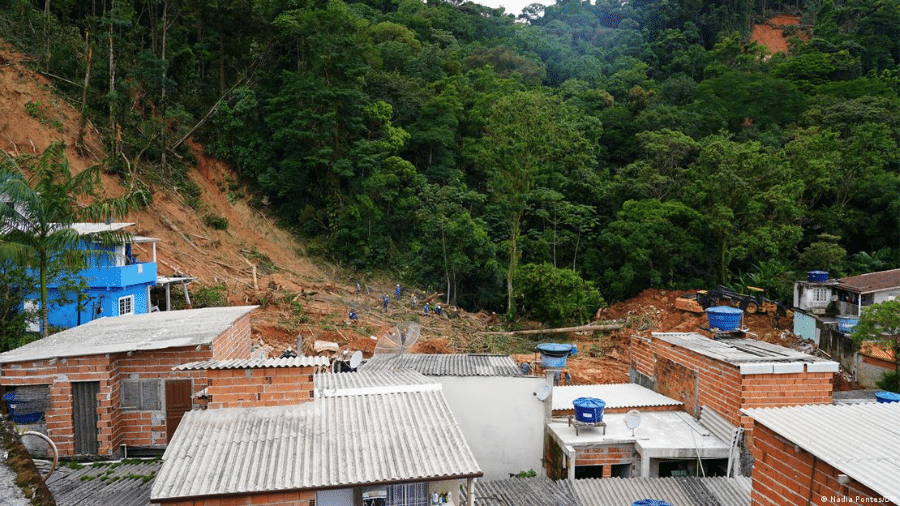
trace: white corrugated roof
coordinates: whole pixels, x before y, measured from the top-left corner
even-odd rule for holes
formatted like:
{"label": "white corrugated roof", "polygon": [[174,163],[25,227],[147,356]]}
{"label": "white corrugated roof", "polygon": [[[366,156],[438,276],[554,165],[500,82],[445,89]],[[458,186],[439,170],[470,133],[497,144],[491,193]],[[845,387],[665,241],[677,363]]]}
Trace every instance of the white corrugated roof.
{"label": "white corrugated roof", "polygon": [[221,369],[245,369],[268,368],[309,367],[324,367],[330,365],[329,358],[318,356],[299,356],[290,358],[246,359],[217,360],[194,362],[173,367],[173,370],[198,370]]}
{"label": "white corrugated roof", "polygon": [[640,499],[656,499],[666,501],[676,506],[750,506],[751,479],[744,477],[729,478],[721,477],[669,477],[667,478],[625,478],[583,479],[574,481],[574,489],[581,506],[619,506],[628,505]]}
{"label": "white corrugated roof", "polygon": [[590,397],[602,399],[606,404],[606,408],[635,408],[653,406],[681,406],[682,402],[668,397],[636,384],[604,384],[600,385],[585,385],[555,386],[552,390],[552,396],[553,410],[573,410],[573,400],[582,397]]}
{"label": "white corrugated roof", "polygon": [[900,419],[900,403],[864,403],[866,404],[816,405],[776,408],[758,408],[741,410],[747,415],[853,479],[875,491],[894,503],[900,504]]}
{"label": "white corrugated roof", "polygon": [[515,377],[523,376],[517,364],[511,357],[504,355],[478,354],[404,354],[396,356],[377,355],[359,367],[362,370],[372,371],[379,370],[411,369],[419,372],[427,376],[507,376]]}
{"label": "white corrugated roof", "polygon": [[264,408],[236,408],[194,411],[186,413],[163,457],[163,465],[150,494],[152,500],[287,490],[317,489],[387,482],[421,481],[482,476],[481,471],[441,392],[433,391],[323,398],[299,405]]}
{"label": "white corrugated roof", "polygon": [[258,306],[238,306],[159,312],[103,318],[52,335],[7,352],[0,354],[0,363],[10,363],[35,360],[180,347],[211,343],[215,337],[232,326],[234,322]]}
{"label": "white corrugated roof", "polygon": [[74,223],[68,226],[80,234],[81,235],[86,235],[101,232],[107,232],[118,231],[130,226],[134,225],[134,223],[125,223],[117,222],[108,224],[104,223]]}
{"label": "white corrugated roof", "polygon": [[415,371],[409,370],[399,370],[395,371],[368,371],[333,373],[322,373],[314,375],[315,396],[320,397],[327,397],[395,392],[408,392],[441,389],[441,384]]}

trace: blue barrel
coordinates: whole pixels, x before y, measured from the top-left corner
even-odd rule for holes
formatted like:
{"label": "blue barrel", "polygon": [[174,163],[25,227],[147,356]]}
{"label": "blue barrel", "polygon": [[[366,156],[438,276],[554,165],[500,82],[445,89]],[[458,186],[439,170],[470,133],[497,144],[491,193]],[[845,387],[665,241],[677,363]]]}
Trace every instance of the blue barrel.
{"label": "blue barrel", "polygon": [[663,500],[655,499],[640,499],[632,503],[632,506],[673,506],[668,502]]}
{"label": "blue barrel", "polygon": [[590,397],[580,397],[573,401],[576,419],[579,421],[589,423],[594,423],[602,421],[602,414],[605,407],[605,402],[599,399]]}
{"label": "blue barrel", "polygon": [[852,333],[859,321],[859,317],[855,316],[837,316],[837,327],[839,332],[846,333]]}
{"label": "blue barrel", "polygon": [[543,367],[548,368],[561,368],[565,367],[567,357],[577,353],[577,346],[573,344],[543,343],[536,346],[536,350],[541,354],[541,362]]}
{"label": "blue barrel", "polygon": [[813,271],[808,271],[807,276],[808,282],[823,282],[828,280],[828,271],[815,270]]}
{"label": "blue barrel", "polygon": [[900,394],[892,392],[883,391],[875,392],[875,396],[878,403],[893,403],[900,402]]}
{"label": "blue barrel", "polygon": [[16,423],[23,424],[29,424],[38,422],[43,417],[43,413],[37,409],[33,402],[25,401],[16,398],[16,391],[4,394],[3,399],[7,404],[8,411],[11,419]]}
{"label": "blue barrel", "polygon": [[743,309],[727,306],[717,306],[711,307],[706,310],[708,317],[710,328],[714,328],[723,331],[731,331],[737,329],[740,325],[743,314]]}

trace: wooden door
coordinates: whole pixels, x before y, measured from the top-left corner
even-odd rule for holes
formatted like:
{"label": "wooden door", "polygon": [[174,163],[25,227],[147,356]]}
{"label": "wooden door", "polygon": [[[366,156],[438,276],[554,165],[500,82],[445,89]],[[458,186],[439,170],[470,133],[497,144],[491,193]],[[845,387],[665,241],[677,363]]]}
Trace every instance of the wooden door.
{"label": "wooden door", "polygon": [[189,378],[184,380],[167,380],[165,384],[165,401],[167,437],[167,443],[171,440],[184,414],[192,409],[192,382]]}
{"label": "wooden door", "polygon": [[72,382],[74,443],[76,454],[97,454],[99,446],[98,441],[98,417],[97,413],[99,388],[99,381],[89,382]]}

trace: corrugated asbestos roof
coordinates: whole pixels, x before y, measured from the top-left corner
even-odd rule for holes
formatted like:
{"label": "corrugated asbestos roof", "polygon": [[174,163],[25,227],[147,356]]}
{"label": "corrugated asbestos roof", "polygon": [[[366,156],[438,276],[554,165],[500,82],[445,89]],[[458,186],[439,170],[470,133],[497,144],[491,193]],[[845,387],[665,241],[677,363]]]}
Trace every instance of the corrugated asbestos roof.
{"label": "corrugated asbestos roof", "polygon": [[52,335],[7,352],[0,354],[0,364],[44,359],[180,347],[211,343],[216,336],[231,327],[234,322],[258,306],[238,306],[159,312],[103,318]]}
{"label": "corrugated asbestos roof", "polygon": [[[545,477],[539,478],[513,478],[501,480],[485,481],[477,480],[474,490],[474,506],[577,506],[578,502],[571,482],[567,480],[553,481]],[[466,504],[466,495],[464,489],[461,495],[461,504]]]}
{"label": "corrugated asbestos roof", "polygon": [[377,355],[360,366],[360,370],[372,371],[398,369],[409,369],[417,371],[427,376],[500,376],[515,377],[523,376],[517,364],[511,357],[504,355],[474,354],[404,354],[395,356]]}
{"label": "corrugated asbestos roof", "polygon": [[667,501],[674,506],[750,506],[751,480],[745,477],[730,478],[720,477],[669,477],[667,478],[616,478],[575,480],[574,489],[581,506],[627,506],[640,499],[655,499]]}
{"label": "corrugated asbestos roof", "polygon": [[68,227],[75,230],[80,235],[86,235],[101,232],[107,232],[118,231],[130,226],[134,225],[134,223],[129,223],[118,222],[109,224],[101,223],[73,223]]}
{"label": "corrugated asbestos roof", "polygon": [[47,484],[56,501],[57,506],[149,506],[152,483],[162,464],[159,460],[138,461],[133,459],[119,462],[99,462],[85,465],[79,470],[64,466],[57,469],[50,478]]}
{"label": "corrugated asbestos roof", "polygon": [[315,395],[327,397],[409,391],[419,391],[441,389],[440,384],[416,371],[408,370],[398,370],[396,371],[369,371],[334,373],[322,373],[314,375]]}
{"label": "corrugated asbestos roof", "polygon": [[432,480],[482,476],[481,471],[441,391],[429,391],[322,398],[301,405],[264,408],[238,408],[192,411],[185,415],[165,453],[163,466],[154,484],[151,496],[153,500],[271,491],[346,487],[372,483]]}
{"label": "corrugated asbestos roof", "polygon": [[300,357],[286,358],[250,359],[237,359],[214,361],[206,361],[194,362],[177,366],[172,370],[248,369],[267,368],[321,367],[330,366],[330,361],[327,357],[317,356],[298,356]]}
{"label": "corrugated asbestos roof", "polygon": [[838,279],[838,287],[850,291],[858,293],[868,293],[900,287],[900,268],[891,270],[871,273]]}
{"label": "corrugated asbestos roof", "polygon": [[590,397],[602,399],[606,404],[606,408],[634,408],[654,406],[681,406],[682,402],[668,397],[636,384],[605,384],[601,385],[588,385],[554,386],[552,392],[553,410],[573,410],[573,400],[582,397]]}
{"label": "corrugated asbestos roof", "polygon": [[696,333],[688,332],[652,332],[653,337],[674,345],[686,348],[706,356],[729,363],[734,364],[757,362],[824,362],[824,360],[795,350],[761,341],[737,338],[733,339],[712,339]]}
{"label": "corrugated asbestos roof", "polygon": [[812,405],[778,408],[758,408],[741,410],[747,415],[853,479],[880,494],[896,504],[900,504],[900,414],[900,403],[863,403],[865,404]]}

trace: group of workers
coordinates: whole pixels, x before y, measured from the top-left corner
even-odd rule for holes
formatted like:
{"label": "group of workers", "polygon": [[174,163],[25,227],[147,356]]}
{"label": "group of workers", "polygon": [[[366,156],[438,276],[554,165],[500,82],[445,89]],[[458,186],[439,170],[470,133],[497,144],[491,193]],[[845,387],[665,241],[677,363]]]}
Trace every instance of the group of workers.
{"label": "group of workers", "polygon": [[[423,314],[428,315],[433,312],[434,315],[441,316],[443,310],[440,304],[432,305],[426,301],[423,307]],[[383,312],[388,312],[390,304],[390,298],[387,293],[384,293],[381,298],[381,305]],[[396,284],[394,291],[394,300],[399,303],[403,290],[400,284]],[[351,322],[356,322],[359,318],[358,314],[355,309],[350,309],[349,314],[349,318]],[[414,310],[417,307],[418,299],[414,293],[410,297],[411,306]],[[360,288],[360,284],[357,280],[357,291],[359,294]]]}

